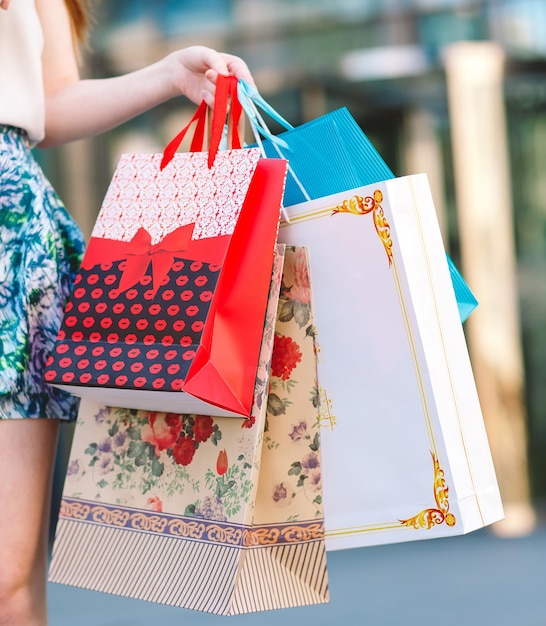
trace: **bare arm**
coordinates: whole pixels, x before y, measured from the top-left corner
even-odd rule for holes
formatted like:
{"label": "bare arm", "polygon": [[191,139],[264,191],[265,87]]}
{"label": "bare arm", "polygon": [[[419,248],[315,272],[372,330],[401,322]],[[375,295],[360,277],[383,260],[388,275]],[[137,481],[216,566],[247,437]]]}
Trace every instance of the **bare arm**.
{"label": "bare arm", "polygon": [[46,137],[42,145],[54,145],[98,134],[110,129],[173,97],[184,95],[197,104],[203,99],[212,104],[217,73],[235,75],[252,82],[250,71],[242,59],[231,55],[223,54],[202,46],[194,46],[174,52],[155,63],[134,72],[113,78],[89,80],[80,80],[74,52],[69,19],[63,0],[36,0],[44,33],[43,67],[46,101]]}

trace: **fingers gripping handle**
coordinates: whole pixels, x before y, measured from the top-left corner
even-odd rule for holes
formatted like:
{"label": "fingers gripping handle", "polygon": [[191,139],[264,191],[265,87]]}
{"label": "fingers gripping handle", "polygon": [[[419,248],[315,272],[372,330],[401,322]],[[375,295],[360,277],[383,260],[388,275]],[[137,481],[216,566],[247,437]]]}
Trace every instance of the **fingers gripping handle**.
{"label": "fingers gripping handle", "polygon": [[[231,141],[233,149],[241,148],[241,140],[238,129],[242,113],[242,108],[238,98],[237,78],[233,76],[225,76],[219,75],[217,80],[211,127],[210,140],[208,155],[208,167],[212,168],[220,144],[226,122],[228,120],[232,129]],[[196,124],[194,134],[190,148],[191,152],[203,151],[208,108],[206,102],[202,101],[190,121],[169,143],[165,148],[160,166],[161,170],[165,168],[174,156],[184,138],[193,124]]]}

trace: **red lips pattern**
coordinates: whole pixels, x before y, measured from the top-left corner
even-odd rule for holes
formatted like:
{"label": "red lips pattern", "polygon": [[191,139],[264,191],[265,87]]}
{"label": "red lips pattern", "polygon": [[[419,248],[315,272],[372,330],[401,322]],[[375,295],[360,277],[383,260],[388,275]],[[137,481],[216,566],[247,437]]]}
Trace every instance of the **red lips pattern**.
{"label": "red lips pattern", "polygon": [[129,290],[120,293],[117,289],[125,263],[119,262],[98,266],[90,270],[80,270],[72,297],[65,310],[65,317],[54,349],[48,360],[45,378],[49,383],[159,390],[180,390],[199,344],[219,275],[219,267],[193,261],[176,261],[152,301],[149,294],[152,277],[149,273]]}

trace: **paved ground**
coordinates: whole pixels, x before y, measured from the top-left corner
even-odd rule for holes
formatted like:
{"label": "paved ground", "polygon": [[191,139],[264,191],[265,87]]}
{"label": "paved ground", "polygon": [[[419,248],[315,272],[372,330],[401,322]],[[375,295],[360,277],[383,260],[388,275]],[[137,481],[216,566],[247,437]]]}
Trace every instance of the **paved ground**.
{"label": "paved ground", "polygon": [[546,577],[543,572],[546,561],[546,527],[542,527],[530,536],[520,539],[501,539],[484,530],[467,536],[329,553],[331,604],[227,618],[204,614],[50,584],[50,626],[185,626],[219,625],[223,623],[256,626],[312,624],[316,626],[417,626],[433,624],[443,626],[546,626]]}

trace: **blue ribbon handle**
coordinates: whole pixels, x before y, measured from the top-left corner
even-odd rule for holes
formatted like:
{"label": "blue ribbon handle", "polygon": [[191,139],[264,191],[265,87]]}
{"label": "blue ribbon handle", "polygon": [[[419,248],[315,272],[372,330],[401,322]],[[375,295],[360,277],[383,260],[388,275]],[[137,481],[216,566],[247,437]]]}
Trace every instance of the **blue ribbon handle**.
{"label": "blue ribbon handle", "polygon": [[[257,144],[260,148],[263,155],[267,157],[261,138],[261,136],[270,141],[273,147],[280,157],[288,160],[288,171],[299,188],[306,200],[312,200],[290,165],[289,159],[282,153],[281,148],[289,152],[293,151],[285,140],[277,136],[272,134],[258,109],[258,107],[287,130],[292,130],[294,127],[269,104],[265,101],[256,88],[250,85],[240,78],[238,84],[238,96],[240,103],[248,118]],[[283,204],[283,215],[286,222],[291,223]]]}
{"label": "blue ribbon handle", "polygon": [[238,80],[238,94],[239,100],[251,125],[253,131],[259,145],[262,147],[261,141],[259,135],[279,146],[287,150],[291,150],[288,145],[283,139],[272,134],[258,109],[258,107],[287,130],[293,129],[293,126],[274,109],[260,94],[257,89],[241,79]]}

